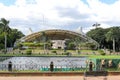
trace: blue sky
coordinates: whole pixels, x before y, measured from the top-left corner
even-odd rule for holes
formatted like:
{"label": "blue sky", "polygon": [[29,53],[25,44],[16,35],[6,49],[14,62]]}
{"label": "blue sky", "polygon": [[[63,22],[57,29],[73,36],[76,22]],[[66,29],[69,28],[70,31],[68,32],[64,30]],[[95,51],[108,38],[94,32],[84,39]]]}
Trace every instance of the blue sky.
{"label": "blue sky", "polygon": [[[14,4],[16,0],[0,0],[0,3],[2,3],[7,6],[13,5]],[[117,1],[119,0],[99,0],[102,2],[108,4],[112,4]],[[85,0],[81,0],[84,2],[87,4],[87,1]],[[33,1],[35,0],[31,0],[29,1]]]}
{"label": "blue sky", "polygon": [[117,1],[119,0],[99,0],[102,2],[108,4],[112,4]]}
{"label": "blue sky", "polygon": [[2,3],[7,6],[14,5],[14,4],[16,0],[0,0],[0,3]]}
{"label": "blue sky", "polygon": [[81,27],[83,28],[83,32],[85,33],[91,29],[95,28],[92,25],[96,23],[100,23],[102,28],[107,28],[113,26],[119,26],[120,24],[120,12],[118,9],[120,4],[120,0],[0,0],[0,18],[4,17],[5,18],[8,20],[10,20],[10,27],[12,28],[16,28],[23,32],[24,34],[28,35],[29,29],[30,28],[35,32],[48,29],[63,29],[77,31],[79,32]]}

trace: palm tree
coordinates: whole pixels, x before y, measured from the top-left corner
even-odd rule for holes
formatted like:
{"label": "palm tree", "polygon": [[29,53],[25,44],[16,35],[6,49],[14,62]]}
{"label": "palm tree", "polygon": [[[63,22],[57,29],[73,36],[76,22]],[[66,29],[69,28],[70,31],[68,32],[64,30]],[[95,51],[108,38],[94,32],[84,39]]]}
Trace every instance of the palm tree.
{"label": "palm tree", "polygon": [[4,43],[5,41],[4,45],[5,43],[5,54],[7,51],[7,35],[10,31],[11,30],[9,26],[9,21],[4,18],[1,18],[0,23],[0,25],[3,29],[5,39]]}
{"label": "palm tree", "polygon": [[107,33],[105,36],[106,36],[106,40],[108,41],[112,41],[113,43],[113,53],[115,53],[115,42],[117,39],[118,38],[117,33],[117,28],[111,28]]}

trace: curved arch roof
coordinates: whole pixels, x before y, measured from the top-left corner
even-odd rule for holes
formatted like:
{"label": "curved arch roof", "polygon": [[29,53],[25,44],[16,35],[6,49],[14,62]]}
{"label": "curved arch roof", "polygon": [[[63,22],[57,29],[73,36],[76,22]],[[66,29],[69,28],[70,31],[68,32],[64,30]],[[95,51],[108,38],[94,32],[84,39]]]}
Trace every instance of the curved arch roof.
{"label": "curved arch roof", "polygon": [[83,41],[87,41],[97,43],[97,42],[85,35],[75,32],[66,30],[57,29],[53,29],[51,30],[47,30],[41,31],[34,33],[33,33],[22,38],[21,37],[21,41],[30,42],[30,41],[34,41],[34,40],[39,38],[42,37],[42,32],[44,32],[47,37],[51,40],[60,40],[71,39],[75,39],[73,38],[80,37],[78,38],[85,40]]}

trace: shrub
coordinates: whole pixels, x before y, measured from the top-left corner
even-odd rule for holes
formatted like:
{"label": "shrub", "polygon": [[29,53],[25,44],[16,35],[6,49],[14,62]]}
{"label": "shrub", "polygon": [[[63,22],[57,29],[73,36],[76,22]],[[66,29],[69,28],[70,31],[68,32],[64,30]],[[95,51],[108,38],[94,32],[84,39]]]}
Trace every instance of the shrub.
{"label": "shrub", "polygon": [[72,54],[69,52],[64,52],[63,55],[71,56]]}
{"label": "shrub", "polygon": [[54,49],[52,52],[53,53],[57,53]]}
{"label": "shrub", "polygon": [[75,44],[73,43],[69,43],[67,47],[67,49],[74,50],[75,48]]}
{"label": "shrub", "polygon": [[101,55],[106,55],[106,53],[102,50],[98,50],[98,51],[100,54]]}
{"label": "shrub", "polygon": [[57,55],[57,51],[55,50],[54,50],[51,52]]}
{"label": "shrub", "polygon": [[68,53],[69,52],[64,52],[63,55],[67,55]]}
{"label": "shrub", "polygon": [[79,50],[76,52],[79,54],[81,54],[81,51]]}
{"label": "shrub", "polygon": [[3,49],[4,49],[4,44],[2,43],[0,43],[0,50]]}
{"label": "shrub", "polygon": [[26,52],[27,55],[31,55],[32,54],[32,50],[31,49],[27,49]]}
{"label": "shrub", "polygon": [[2,49],[1,52],[4,53],[5,51],[5,49]]}

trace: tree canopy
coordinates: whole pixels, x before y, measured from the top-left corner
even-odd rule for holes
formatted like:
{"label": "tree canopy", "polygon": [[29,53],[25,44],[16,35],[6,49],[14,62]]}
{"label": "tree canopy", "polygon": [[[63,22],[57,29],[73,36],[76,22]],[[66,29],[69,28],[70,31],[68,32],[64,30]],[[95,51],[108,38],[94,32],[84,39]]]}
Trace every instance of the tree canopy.
{"label": "tree canopy", "polygon": [[5,42],[5,38],[4,35],[6,35],[7,39],[6,38],[7,42],[6,48],[7,47],[13,47],[16,40],[19,39],[25,35],[20,31],[16,30],[18,29],[13,29],[8,26],[10,25],[8,25],[10,21],[6,20],[5,18],[1,18],[0,23],[1,21],[0,26],[0,49],[4,49],[5,45],[4,46]]}
{"label": "tree canopy", "polygon": [[[98,42],[100,44],[100,48],[104,48],[113,49],[113,48],[115,44],[115,49],[116,51],[120,51],[120,27],[119,26],[115,26],[113,27],[104,29],[102,28],[97,28],[90,30],[92,31],[87,32],[87,35]],[[113,39],[115,39],[115,42],[113,46],[113,43]]]}

